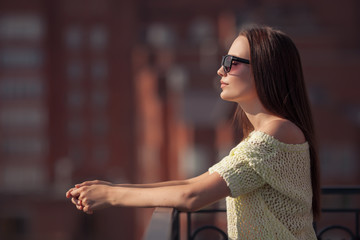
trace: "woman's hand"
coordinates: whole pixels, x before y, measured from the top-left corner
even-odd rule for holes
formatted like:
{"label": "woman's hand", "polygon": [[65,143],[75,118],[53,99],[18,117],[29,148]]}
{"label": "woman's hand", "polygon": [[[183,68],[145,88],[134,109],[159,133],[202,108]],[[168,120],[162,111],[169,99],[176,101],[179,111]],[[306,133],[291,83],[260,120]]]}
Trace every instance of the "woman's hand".
{"label": "woman's hand", "polygon": [[94,210],[105,208],[111,206],[110,199],[112,187],[111,185],[105,184],[95,183],[97,184],[80,184],[74,188],[70,189],[67,193],[67,197],[71,199],[72,203],[76,205],[77,209],[84,211],[85,213],[92,214]]}
{"label": "woman's hand", "polygon": [[66,193],[66,197],[69,198],[71,197],[71,192],[76,189],[84,186],[88,186],[96,184],[106,185],[111,186],[116,186],[113,183],[105,181],[99,180],[94,180],[90,181],[86,181],[82,183],[78,184],[76,184],[74,188],[69,189]]}
{"label": "woman's hand", "polygon": [[93,180],[91,181],[86,181],[82,183],[78,184],[75,185],[76,189],[77,188],[84,186],[88,186],[96,184],[106,185],[113,186],[115,185],[113,183],[101,180]]}

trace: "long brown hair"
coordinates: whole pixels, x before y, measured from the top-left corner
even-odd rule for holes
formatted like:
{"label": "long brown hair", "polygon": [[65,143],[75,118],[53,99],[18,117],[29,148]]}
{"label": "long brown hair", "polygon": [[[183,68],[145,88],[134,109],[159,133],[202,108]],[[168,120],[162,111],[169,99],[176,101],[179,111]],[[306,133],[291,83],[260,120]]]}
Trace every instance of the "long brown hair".
{"label": "long brown hair", "polygon": [[[242,30],[239,35],[247,37],[250,47],[250,60],[257,93],[261,102],[265,108],[274,114],[290,121],[297,125],[302,131],[309,145],[311,166],[311,176],[313,196],[312,203],[312,208],[315,219],[320,215],[320,187],[318,159],[316,141],[313,121],[304,80],[301,62],[299,53],[293,41],[284,33],[266,26],[255,26],[253,25]],[[239,105],[234,116],[240,119],[240,123],[245,138],[254,128]]]}

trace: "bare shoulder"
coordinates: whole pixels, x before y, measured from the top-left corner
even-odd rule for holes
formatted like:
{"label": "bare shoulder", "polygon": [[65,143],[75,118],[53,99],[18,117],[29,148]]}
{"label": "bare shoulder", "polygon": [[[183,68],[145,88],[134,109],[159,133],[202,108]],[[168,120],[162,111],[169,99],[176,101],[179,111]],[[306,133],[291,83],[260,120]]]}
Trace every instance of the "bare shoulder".
{"label": "bare shoulder", "polygon": [[290,121],[285,119],[275,119],[277,120],[273,120],[267,124],[263,128],[259,129],[261,131],[272,136],[278,140],[287,144],[301,144],[305,142],[306,140],[304,135],[300,128]]}

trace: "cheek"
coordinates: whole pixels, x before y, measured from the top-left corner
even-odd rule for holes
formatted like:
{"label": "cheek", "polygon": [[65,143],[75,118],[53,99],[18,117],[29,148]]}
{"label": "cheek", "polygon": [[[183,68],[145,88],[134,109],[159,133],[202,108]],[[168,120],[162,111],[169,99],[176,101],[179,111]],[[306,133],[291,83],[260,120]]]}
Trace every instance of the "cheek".
{"label": "cheek", "polygon": [[235,75],[248,75],[249,71],[249,70],[246,65],[242,64],[239,64],[235,65],[233,64],[231,69],[230,74]]}
{"label": "cheek", "polygon": [[255,88],[251,81],[240,79],[238,81],[234,82],[233,86],[233,91],[239,94],[246,94],[254,91],[255,89]]}
{"label": "cheek", "polygon": [[240,64],[236,65],[232,65],[232,67],[230,73],[239,74],[240,74],[242,69]]}
{"label": "cheek", "polygon": [[232,101],[239,101],[256,97],[257,96],[256,91],[255,85],[250,77],[243,78],[239,77],[234,77],[230,82],[229,80],[230,84],[228,86],[224,88],[221,94],[222,99]]}

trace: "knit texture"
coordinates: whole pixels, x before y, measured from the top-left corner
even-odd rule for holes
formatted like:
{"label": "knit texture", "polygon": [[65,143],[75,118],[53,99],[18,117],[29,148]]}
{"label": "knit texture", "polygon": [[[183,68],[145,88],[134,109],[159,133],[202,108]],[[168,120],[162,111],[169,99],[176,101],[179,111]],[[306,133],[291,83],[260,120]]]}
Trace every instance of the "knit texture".
{"label": "knit texture", "polygon": [[312,226],[313,218],[311,207],[312,203],[312,192],[310,170],[310,161],[309,146],[307,142],[300,144],[286,144],[265,133],[258,131],[254,131],[231,151],[230,154],[209,169],[210,174],[217,172],[226,182],[231,192],[231,196],[226,198],[228,233],[229,239],[248,240],[262,239],[290,240],[295,239],[316,240],[316,236]]}

